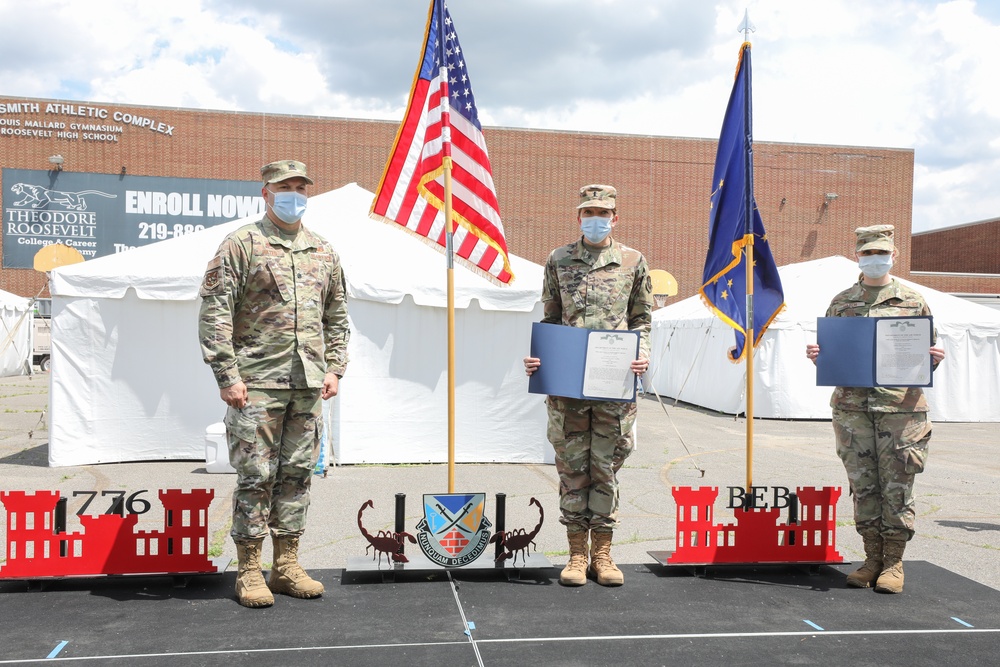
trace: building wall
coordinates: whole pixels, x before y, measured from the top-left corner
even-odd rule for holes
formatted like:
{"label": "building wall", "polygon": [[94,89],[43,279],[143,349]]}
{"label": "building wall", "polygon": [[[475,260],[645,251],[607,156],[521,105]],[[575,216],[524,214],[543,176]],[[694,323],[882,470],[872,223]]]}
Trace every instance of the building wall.
{"label": "building wall", "polygon": [[943,292],[964,295],[978,294],[987,295],[993,295],[1000,294],[1000,275],[941,273],[934,273],[919,271],[914,271],[908,278],[920,284]]}
{"label": "building wall", "polygon": [[979,274],[1000,274],[1000,218],[913,234],[913,269],[922,271]]}
{"label": "building wall", "polygon": [[[315,180],[314,195],[353,182],[375,191],[398,127],[395,122],[167,108],[19,98],[0,98],[0,164],[9,168],[48,169],[47,157],[57,153],[65,157],[64,170],[118,174],[124,166],[128,175],[244,180],[257,180],[260,165],[281,158],[304,160]],[[675,300],[697,293],[707,248],[709,205],[716,140],[652,136],[533,130],[485,127],[509,250],[536,262],[543,263],[551,249],[579,237],[575,216],[578,187],[590,183],[609,183],[618,187],[620,220],[614,237],[646,254],[651,267],[671,271],[680,287]],[[840,254],[852,257],[855,227],[886,223],[895,225],[901,254],[894,273],[909,278],[913,167],[913,150],[773,143],[755,142],[755,193],[776,261],[780,265]],[[149,126],[126,126],[113,140],[66,136],[72,123],[115,123],[114,117],[150,119]],[[0,288],[26,297],[45,292],[45,276],[26,269],[0,269]],[[63,136],[22,136],[3,132],[35,120],[64,124]],[[102,109],[108,120],[92,118],[93,109]]]}
{"label": "building wall", "polygon": [[911,264],[915,280],[932,288],[951,293],[998,295],[1000,291],[1000,218],[919,233],[912,236],[913,256]]}

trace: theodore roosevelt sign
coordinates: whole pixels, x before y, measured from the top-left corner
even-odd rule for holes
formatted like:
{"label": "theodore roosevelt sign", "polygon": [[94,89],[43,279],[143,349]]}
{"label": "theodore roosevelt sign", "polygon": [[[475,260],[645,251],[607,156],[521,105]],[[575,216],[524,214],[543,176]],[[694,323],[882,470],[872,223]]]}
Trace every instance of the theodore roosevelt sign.
{"label": "theodore roosevelt sign", "polygon": [[12,169],[3,169],[3,267],[8,268],[32,268],[34,256],[42,246],[58,243],[74,247],[87,259],[111,254],[157,241],[180,236],[228,221],[264,213],[260,182],[152,177]]}

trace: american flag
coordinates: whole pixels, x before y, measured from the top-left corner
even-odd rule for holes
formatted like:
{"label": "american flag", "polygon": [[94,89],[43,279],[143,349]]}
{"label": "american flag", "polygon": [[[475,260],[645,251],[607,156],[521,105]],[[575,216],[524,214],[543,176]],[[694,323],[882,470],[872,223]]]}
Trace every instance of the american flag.
{"label": "american flag", "polygon": [[431,0],[422,55],[411,92],[406,114],[400,126],[371,210],[371,217],[398,224],[441,250],[446,251],[444,166],[447,159],[452,163],[452,192],[453,252],[464,265],[497,284],[506,285],[513,280],[489,159],[462,48],[444,0]]}

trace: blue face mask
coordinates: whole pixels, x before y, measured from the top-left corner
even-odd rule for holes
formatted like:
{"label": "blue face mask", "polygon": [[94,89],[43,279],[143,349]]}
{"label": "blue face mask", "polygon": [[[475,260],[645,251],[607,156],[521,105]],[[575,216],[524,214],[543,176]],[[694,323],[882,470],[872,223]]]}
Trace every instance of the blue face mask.
{"label": "blue face mask", "polygon": [[592,216],[590,217],[582,217],[580,221],[581,229],[584,236],[588,241],[594,244],[598,244],[608,237],[612,230],[611,221],[611,217]]}
{"label": "blue face mask", "polygon": [[293,192],[278,192],[274,194],[274,203],[271,207],[276,216],[285,223],[289,224],[293,224],[300,220],[306,210],[307,204],[307,197],[301,193]]}
{"label": "blue face mask", "polygon": [[877,254],[873,255],[859,256],[859,267],[864,275],[869,278],[876,279],[881,278],[887,274],[893,265],[892,254]]}

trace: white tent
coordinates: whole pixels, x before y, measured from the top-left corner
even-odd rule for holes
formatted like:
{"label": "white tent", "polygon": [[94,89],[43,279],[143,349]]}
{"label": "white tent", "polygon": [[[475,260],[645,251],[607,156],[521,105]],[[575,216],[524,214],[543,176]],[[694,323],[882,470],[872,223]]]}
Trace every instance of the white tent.
{"label": "white tent", "polygon": [[[221,420],[225,410],[209,368],[203,363],[197,337],[198,291],[206,265],[225,235],[246,221],[235,221],[196,233],[53,271],[50,466],[120,461],[205,458],[205,427]],[[402,231],[367,217],[373,195],[354,184],[310,198],[305,225],[330,240],[341,256],[347,277],[352,334],[349,366],[327,421],[337,463],[447,461],[446,273],[443,255]],[[543,397],[528,393],[521,360],[529,348],[530,324],[540,319],[542,266],[511,256],[516,281],[511,287],[499,288],[461,267],[455,267],[456,313],[456,460],[460,462],[551,462],[551,450],[546,441]]]}
{"label": "white tent", "polygon": [[[839,256],[784,266],[779,269],[787,306],[766,331],[755,355],[754,416],[767,418],[828,419],[831,414],[829,402],[833,387],[816,386],[816,368],[805,356],[805,344],[816,342],[816,319],[823,316],[832,298],[859,278],[858,264]],[[729,363],[725,352],[734,345],[734,331],[710,312],[697,295],[653,312],[651,375],[652,386],[659,394],[729,414],[745,412],[745,364]],[[1000,422],[1000,312],[908,281],[901,281],[919,290],[928,302],[946,358],[934,373],[934,386],[925,390],[934,421]]]}
{"label": "white tent", "polygon": [[0,289],[0,377],[31,374],[33,316],[30,299],[24,298]]}

